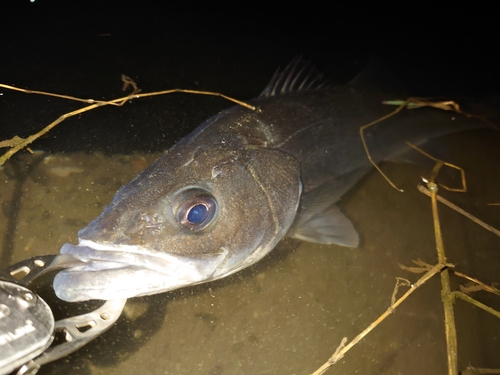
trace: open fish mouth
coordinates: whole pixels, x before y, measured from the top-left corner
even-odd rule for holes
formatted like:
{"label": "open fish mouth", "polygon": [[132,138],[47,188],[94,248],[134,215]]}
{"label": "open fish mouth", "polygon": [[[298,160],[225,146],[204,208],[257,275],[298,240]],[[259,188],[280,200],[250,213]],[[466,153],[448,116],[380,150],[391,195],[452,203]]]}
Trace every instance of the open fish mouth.
{"label": "open fish mouth", "polygon": [[55,276],[53,284],[57,297],[65,301],[74,302],[94,299],[107,300],[128,298],[152,294],[156,292],[176,289],[182,286],[192,285],[211,279],[216,268],[226,256],[224,252],[203,257],[191,257],[165,253],[154,254],[136,246],[105,245],[83,239],[78,245],[68,244],[62,245],[61,254],[69,254],[85,263],[62,271]]}

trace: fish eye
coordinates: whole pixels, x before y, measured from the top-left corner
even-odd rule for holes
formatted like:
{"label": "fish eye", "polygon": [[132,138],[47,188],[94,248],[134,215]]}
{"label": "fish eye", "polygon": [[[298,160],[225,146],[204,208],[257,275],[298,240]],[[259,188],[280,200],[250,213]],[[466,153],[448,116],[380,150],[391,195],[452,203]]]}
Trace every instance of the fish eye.
{"label": "fish eye", "polygon": [[190,189],[179,192],[174,199],[178,204],[174,204],[174,211],[176,210],[177,221],[185,227],[194,231],[198,231],[204,229],[212,222],[216,215],[217,211],[217,203],[215,199],[208,191],[201,189]]}
{"label": "fish eye", "polygon": [[189,209],[187,216],[187,221],[190,223],[194,224],[198,224],[204,222],[208,216],[208,209],[206,205],[202,204],[198,204]]}

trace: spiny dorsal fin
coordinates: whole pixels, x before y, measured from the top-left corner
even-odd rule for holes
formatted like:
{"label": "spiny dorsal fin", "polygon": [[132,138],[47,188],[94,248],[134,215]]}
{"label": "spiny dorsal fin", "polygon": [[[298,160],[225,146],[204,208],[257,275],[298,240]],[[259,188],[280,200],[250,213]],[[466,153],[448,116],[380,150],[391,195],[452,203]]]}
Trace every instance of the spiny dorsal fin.
{"label": "spiny dorsal fin", "polygon": [[311,63],[310,61],[305,61],[302,56],[296,56],[281,72],[279,68],[273,76],[270,82],[258,97],[263,98],[293,92],[297,92],[318,89],[326,86],[328,82],[324,79],[324,75],[317,70]]}

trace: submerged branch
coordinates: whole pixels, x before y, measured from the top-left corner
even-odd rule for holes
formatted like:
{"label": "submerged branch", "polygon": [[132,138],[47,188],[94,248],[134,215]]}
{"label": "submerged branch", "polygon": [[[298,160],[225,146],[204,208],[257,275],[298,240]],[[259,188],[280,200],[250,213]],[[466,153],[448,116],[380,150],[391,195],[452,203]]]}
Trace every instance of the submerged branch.
{"label": "submerged branch", "polygon": [[[442,287],[441,296],[444,310],[445,326],[445,331],[447,347],[448,373],[450,375],[456,375],[458,372],[458,353],[456,327],[453,307],[454,299],[451,293],[451,289],[449,273],[449,269],[445,269],[440,274]],[[430,191],[436,246],[439,263],[445,263],[446,259],[440,224],[437,202],[437,195],[438,187],[434,182],[430,181],[427,186]]]}

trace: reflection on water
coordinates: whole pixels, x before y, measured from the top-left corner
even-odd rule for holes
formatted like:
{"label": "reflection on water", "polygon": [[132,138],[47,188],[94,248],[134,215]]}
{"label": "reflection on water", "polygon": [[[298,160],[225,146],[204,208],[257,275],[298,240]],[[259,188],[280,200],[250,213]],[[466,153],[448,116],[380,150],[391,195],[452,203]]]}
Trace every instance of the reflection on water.
{"label": "reflection on water", "polygon": [[[360,249],[314,245],[291,240],[282,241],[272,253],[257,265],[222,280],[158,295],[130,300],[119,322],[108,332],[73,355],[42,368],[40,374],[141,374],[309,374],[326,361],[344,337],[353,338],[388,308],[396,277],[405,277],[415,282],[418,276],[399,269],[398,264],[410,265],[415,258],[432,264],[436,259],[429,199],[417,191],[415,186],[426,171],[423,167],[386,163],[383,169],[405,193],[397,193],[376,173],[369,174],[343,201],[343,209],[353,220],[363,239]],[[116,190],[158,155],[104,156],[100,154],[73,153],[55,155],[38,159],[26,154],[1,170],[0,196],[2,200],[3,257],[10,257],[11,263],[39,254],[55,253],[64,242],[76,242],[76,232],[97,215],[110,200]],[[435,277],[414,294],[391,316],[350,351],[328,374],[400,374],[445,373],[446,360],[439,278]],[[491,130],[451,136],[443,140],[455,150],[453,162],[466,168],[470,193],[462,194],[439,193],[495,227],[500,227],[500,207],[485,204],[500,201],[500,182],[496,177],[500,135]],[[500,239],[444,206],[440,206],[445,245],[449,262],[456,264],[458,269],[489,284],[500,283]],[[459,369],[469,366],[500,368],[499,320],[462,302],[457,302],[456,310],[459,344]],[[499,310],[500,300],[480,291],[473,296]],[[67,305],[55,311],[59,315],[66,313]],[[451,181],[458,182],[457,176],[447,176]],[[459,281],[453,278],[455,288]]]}

